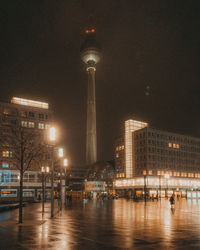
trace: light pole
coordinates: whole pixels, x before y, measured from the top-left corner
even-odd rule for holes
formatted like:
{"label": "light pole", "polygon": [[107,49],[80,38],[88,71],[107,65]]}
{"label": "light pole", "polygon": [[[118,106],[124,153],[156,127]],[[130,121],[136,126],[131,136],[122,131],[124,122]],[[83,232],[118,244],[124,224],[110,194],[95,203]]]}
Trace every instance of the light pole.
{"label": "light pole", "polygon": [[165,174],[164,176],[167,182],[166,195],[165,195],[168,199],[168,181],[170,177],[169,174]]}
{"label": "light pole", "polygon": [[46,179],[45,173],[49,173],[49,167],[43,167],[41,168],[42,176],[42,193],[43,191],[42,200],[42,213],[44,213],[44,209],[45,195],[45,185],[46,187],[45,182],[45,177]]}
{"label": "light pole", "polygon": [[162,197],[161,194],[161,173],[159,176],[159,184],[160,196],[160,201]]}
{"label": "light pole", "polygon": [[54,143],[56,139],[56,131],[55,127],[51,127],[50,130],[49,139],[51,143],[52,141],[51,148],[51,218],[55,217],[54,216],[54,146],[53,142]]}
{"label": "light pole", "polygon": [[147,171],[145,171],[143,172],[144,178],[144,199],[146,203],[147,197],[147,181],[146,183],[147,177]]}
{"label": "light pole", "polygon": [[[59,194],[57,198],[58,200],[58,204],[60,211],[62,207],[62,185],[61,176],[59,173],[59,191],[58,189],[59,193]],[[64,154],[64,152],[63,148],[59,147],[61,148],[58,148],[58,156],[59,158],[63,158]]]}
{"label": "light pole", "polygon": [[65,171],[65,186],[64,199],[66,205],[66,197],[65,199],[66,195],[66,175],[68,164],[68,160],[66,157],[63,162],[64,167]]}

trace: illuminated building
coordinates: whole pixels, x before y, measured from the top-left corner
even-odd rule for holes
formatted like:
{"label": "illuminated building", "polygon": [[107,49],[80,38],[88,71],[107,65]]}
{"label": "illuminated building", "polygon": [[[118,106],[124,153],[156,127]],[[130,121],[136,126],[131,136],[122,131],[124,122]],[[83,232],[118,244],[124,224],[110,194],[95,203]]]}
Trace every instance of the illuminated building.
{"label": "illuminated building", "polygon": [[82,45],[80,50],[81,54],[81,58],[82,60],[86,65],[86,70],[88,74],[88,78],[87,99],[87,117],[86,138],[86,165],[90,165],[96,162],[97,160],[97,145],[96,122],[96,109],[95,86],[95,77],[96,65],[100,60],[100,51],[101,49],[95,38],[95,30],[93,29],[89,29],[85,31],[86,37],[86,38]]}
{"label": "illuminated building", "polygon": [[125,172],[126,178],[130,178],[134,176],[135,174],[135,162],[133,156],[134,154],[135,156],[135,151],[134,140],[132,139],[132,135],[133,135],[135,131],[139,130],[147,126],[148,126],[148,124],[143,122],[132,120],[128,120],[126,121],[125,122],[125,161],[126,165]]}
{"label": "illuminated building", "polygon": [[[11,99],[11,103],[0,103],[0,129],[1,135],[9,134],[10,129],[13,130],[18,126],[21,127],[32,134],[39,133],[44,137],[53,121],[53,114],[49,107],[48,103],[41,102],[25,99],[15,97]],[[0,199],[8,197],[16,198],[18,196],[19,180],[19,171],[16,166],[16,161],[14,153],[6,141],[5,143],[1,141],[0,146]],[[41,180],[40,173],[41,167],[39,164],[35,164],[25,172],[24,177],[24,186],[23,195],[28,198],[37,196],[38,193],[41,192]],[[51,156],[47,154],[45,156],[47,160]],[[50,187],[50,183],[47,183],[47,187]]]}
{"label": "illuminated building", "polygon": [[[195,182],[194,186],[198,183],[199,187],[200,175],[200,139],[198,138],[160,130],[151,127],[146,123],[142,123],[137,121],[129,120],[125,122],[124,136],[117,142],[115,149],[115,159],[117,172],[116,177],[118,179],[124,179],[120,185],[127,186],[123,183],[126,183],[128,188],[128,179],[131,184],[133,180],[135,181],[140,179],[144,182],[143,177],[147,178],[147,184],[149,179],[154,178],[155,182],[159,180],[166,179],[165,176],[168,176],[169,188],[173,179],[174,181],[174,187],[179,185],[183,179],[187,180],[187,187],[189,184],[193,185],[191,181]],[[131,186],[139,186],[135,184]]]}

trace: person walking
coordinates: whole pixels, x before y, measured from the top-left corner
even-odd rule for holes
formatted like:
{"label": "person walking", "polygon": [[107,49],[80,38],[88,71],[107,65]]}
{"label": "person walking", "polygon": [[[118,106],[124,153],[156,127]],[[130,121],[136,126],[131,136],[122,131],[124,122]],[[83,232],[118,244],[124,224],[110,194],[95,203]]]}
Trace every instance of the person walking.
{"label": "person walking", "polygon": [[173,194],[170,198],[170,202],[171,208],[175,203],[175,201],[174,196]]}

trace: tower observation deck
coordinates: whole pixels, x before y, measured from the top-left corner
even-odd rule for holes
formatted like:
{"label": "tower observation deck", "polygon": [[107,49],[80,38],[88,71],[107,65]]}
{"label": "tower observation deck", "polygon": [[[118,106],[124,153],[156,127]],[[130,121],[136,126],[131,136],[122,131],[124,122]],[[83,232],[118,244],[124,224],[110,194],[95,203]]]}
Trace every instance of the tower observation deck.
{"label": "tower observation deck", "polygon": [[95,86],[95,78],[96,64],[100,61],[101,53],[101,48],[97,41],[96,42],[96,37],[95,30],[93,29],[87,29],[85,32],[86,37],[82,45],[81,44],[80,52],[82,61],[86,64],[86,70],[88,74],[87,98],[87,115],[86,138],[86,165],[90,165],[96,162],[97,160],[97,144],[96,121],[96,109]]}

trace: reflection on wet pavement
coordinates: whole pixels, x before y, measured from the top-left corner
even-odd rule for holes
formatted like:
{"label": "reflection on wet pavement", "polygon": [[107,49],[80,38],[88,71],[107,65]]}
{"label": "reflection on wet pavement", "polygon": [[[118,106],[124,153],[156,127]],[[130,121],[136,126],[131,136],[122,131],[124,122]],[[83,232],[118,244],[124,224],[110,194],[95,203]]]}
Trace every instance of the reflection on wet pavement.
{"label": "reflection on wet pavement", "polygon": [[176,202],[175,209],[171,209],[168,200],[149,202],[134,202],[130,200],[120,199],[118,200],[94,201],[89,200],[79,201],[74,201],[61,211],[57,213],[54,219],[50,219],[50,203],[45,204],[46,208],[46,213],[42,216],[41,209],[41,204],[31,204],[24,208],[24,225],[20,226],[15,223],[10,223],[17,219],[18,210],[6,212],[0,214],[0,249],[134,249],[200,249],[200,201],[196,200],[181,200]]}

